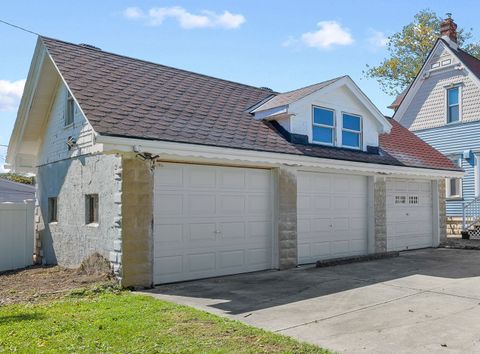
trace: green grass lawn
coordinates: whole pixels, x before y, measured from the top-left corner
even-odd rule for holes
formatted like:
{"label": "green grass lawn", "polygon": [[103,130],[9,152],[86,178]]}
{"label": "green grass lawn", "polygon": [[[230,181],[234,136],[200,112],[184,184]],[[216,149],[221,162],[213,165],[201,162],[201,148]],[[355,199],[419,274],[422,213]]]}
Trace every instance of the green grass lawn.
{"label": "green grass lawn", "polygon": [[78,293],[59,300],[43,303],[0,306],[0,352],[81,352],[96,353],[113,352],[117,353],[188,352],[255,352],[328,353],[315,346],[301,343],[287,337],[271,333],[184,306],[177,305],[148,297],[127,292],[117,293],[85,294]]}

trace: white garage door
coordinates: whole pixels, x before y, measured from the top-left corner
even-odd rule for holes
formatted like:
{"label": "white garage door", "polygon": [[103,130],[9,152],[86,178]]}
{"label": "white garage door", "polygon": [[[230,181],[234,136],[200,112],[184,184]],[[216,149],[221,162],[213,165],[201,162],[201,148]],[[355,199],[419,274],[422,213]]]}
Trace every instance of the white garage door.
{"label": "white garage door", "polygon": [[270,170],[165,163],[155,169],[154,206],[154,280],[156,284],[261,270],[272,268],[273,249],[272,178]]}
{"label": "white garage door", "polygon": [[431,181],[413,180],[391,179],[387,181],[387,249],[390,251],[396,251],[419,248],[432,247],[433,243],[433,220]]}
{"label": "white garage door", "polygon": [[305,172],[299,172],[297,180],[298,196],[298,258],[300,264],[311,263],[318,260],[363,254],[367,254],[367,177],[359,176]]}

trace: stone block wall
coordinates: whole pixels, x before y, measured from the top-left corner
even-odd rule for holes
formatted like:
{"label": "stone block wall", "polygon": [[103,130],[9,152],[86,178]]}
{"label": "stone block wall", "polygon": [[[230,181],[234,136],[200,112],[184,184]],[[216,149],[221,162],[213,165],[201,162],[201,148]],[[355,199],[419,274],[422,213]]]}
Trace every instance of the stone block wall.
{"label": "stone block wall", "polygon": [[[45,165],[39,167],[37,175],[37,204],[35,214],[36,254],[36,260],[48,264],[57,264],[67,267],[78,267],[85,258],[97,252],[111,261],[113,269],[119,274],[121,267],[121,252],[115,249],[115,245],[121,238],[121,206],[119,202],[121,198],[121,174],[122,166],[121,157],[114,155],[90,155],[56,162]],[[97,224],[86,224],[86,194],[98,194],[99,201],[98,212],[99,219]],[[48,198],[57,197],[57,222],[48,222]]]}
{"label": "stone block wall", "polygon": [[387,194],[386,187],[386,179],[383,177],[375,177],[374,184],[374,213],[375,253],[383,252],[387,252],[387,225],[386,212],[387,202],[386,198]]}
{"label": "stone block wall", "polygon": [[297,266],[297,183],[296,170],[284,168],[279,168],[277,174],[278,221],[277,225],[278,231],[279,261],[279,269],[285,269]]}
{"label": "stone block wall", "polygon": [[440,242],[446,241],[447,236],[447,226],[446,203],[446,184],[445,179],[438,180],[439,210],[439,234]]}
{"label": "stone block wall", "polygon": [[123,217],[122,230],[122,285],[126,287],[150,287],[153,283],[153,174],[151,162],[132,157],[123,157],[122,194],[122,213]]}

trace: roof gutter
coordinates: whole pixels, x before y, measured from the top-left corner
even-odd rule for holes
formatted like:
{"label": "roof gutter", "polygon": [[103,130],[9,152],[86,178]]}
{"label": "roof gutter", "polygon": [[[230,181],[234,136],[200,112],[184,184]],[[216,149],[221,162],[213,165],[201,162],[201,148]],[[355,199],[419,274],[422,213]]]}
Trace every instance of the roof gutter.
{"label": "roof gutter", "polygon": [[214,163],[239,163],[260,165],[268,167],[293,166],[308,168],[318,168],[340,170],[373,175],[386,175],[413,176],[433,179],[454,178],[460,178],[464,176],[464,171],[444,170],[387,165],[312,157],[308,156],[248,150],[193,144],[110,136],[98,135],[95,142],[103,145],[103,152],[123,152],[127,153],[138,152],[147,152],[157,155],[162,159],[178,158],[183,159],[189,158]]}

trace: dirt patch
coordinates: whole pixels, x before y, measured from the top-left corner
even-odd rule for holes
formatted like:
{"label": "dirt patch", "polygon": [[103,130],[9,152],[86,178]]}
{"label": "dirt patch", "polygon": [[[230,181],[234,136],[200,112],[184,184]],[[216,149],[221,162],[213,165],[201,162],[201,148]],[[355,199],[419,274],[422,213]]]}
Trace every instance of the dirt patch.
{"label": "dirt patch", "polygon": [[116,282],[109,272],[87,272],[83,269],[69,269],[57,266],[51,266],[47,267],[39,266],[36,266],[25,269],[0,273],[0,306],[3,305],[15,303],[36,302],[44,299],[59,298],[72,291],[70,290],[87,287],[92,287],[96,285],[108,283],[115,284]]}

